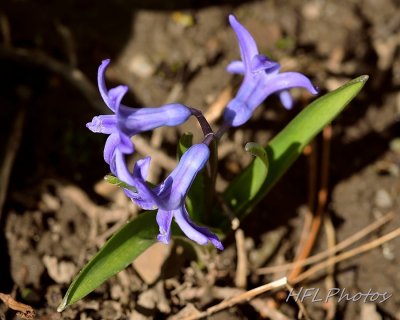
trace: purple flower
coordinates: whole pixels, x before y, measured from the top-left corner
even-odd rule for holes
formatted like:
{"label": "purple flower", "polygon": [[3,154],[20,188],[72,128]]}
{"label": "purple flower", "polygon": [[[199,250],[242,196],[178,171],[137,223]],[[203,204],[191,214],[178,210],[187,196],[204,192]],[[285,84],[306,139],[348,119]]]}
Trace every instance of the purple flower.
{"label": "purple flower", "polygon": [[104,60],[98,70],[98,86],[101,95],[108,108],[115,113],[111,115],[102,115],[94,117],[91,122],[86,125],[91,131],[110,135],[106,142],[104,150],[104,159],[110,166],[111,172],[124,182],[128,175],[125,169],[124,155],[134,153],[134,146],[130,138],[136,134],[163,126],[174,126],[179,125],[186,121],[191,115],[191,111],[185,106],[181,104],[170,104],[155,108],[131,108],[121,104],[122,99],[128,89],[126,86],[118,86],[108,90],[105,84],[105,72],[111,60]]}
{"label": "purple flower", "polygon": [[217,236],[210,231],[205,227],[198,226],[191,221],[185,206],[185,202],[186,196],[191,185],[199,171],[204,167],[208,160],[210,152],[207,145],[201,143],[192,146],[185,152],[176,168],[171,173],[161,184],[153,188],[149,187],[145,180],[147,176],[150,161],[150,157],[145,158],[136,162],[133,173],[127,182],[137,189],[137,193],[128,190],[127,194],[144,209],[154,209],[158,208],[157,217],[156,217],[160,232],[157,238],[160,242],[168,243],[171,235],[171,225],[173,217],[187,237],[204,246],[209,241],[218,249],[223,250],[223,247]]}
{"label": "purple flower", "polygon": [[238,126],[243,124],[248,121],[254,111],[270,94],[275,93],[279,94],[282,103],[286,108],[290,109],[292,105],[292,99],[287,90],[294,87],[302,87],[314,94],[318,93],[308,78],[301,74],[296,72],[291,72],[279,73],[280,65],[263,55],[259,54],[255,41],[250,34],[237,20],[233,15],[229,15],[229,20],[238,40],[242,61],[235,61],[228,65],[227,71],[233,73],[244,74],[244,79],[235,97],[229,103],[224,112],[224,119],[230,126]]}

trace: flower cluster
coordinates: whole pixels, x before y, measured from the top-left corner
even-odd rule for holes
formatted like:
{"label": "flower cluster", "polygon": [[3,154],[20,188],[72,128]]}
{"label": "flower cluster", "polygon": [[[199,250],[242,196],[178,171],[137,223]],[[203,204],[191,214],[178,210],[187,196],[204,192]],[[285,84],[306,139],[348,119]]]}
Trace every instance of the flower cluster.
{"label": "flower cluster", "polygon": [[233,15],[229,15],[229,20],[238,40],[242,61],[234,61],[228,65],[227,71],[231,73],[244,74],[244,79],[236,95],[228,104],[224,112],[224,121],[235,127],[243,124],[249,120],[253,112],[267,97],[273,93],[278,93],[282,103],[286,108],[290,109],[292,105],[292,100],[287,90],[296,87],[302,87],[314,94],[318,93],[308,78],[299,73],[291,72],[279,73],[280,65],[264,55],[259,54],[256,43],[250,34],[237,20]]}
{"label": "flower cluster", "polygon": [[[192,146],[182,156],[177,166],[162,183],[154,187],[150,187],[146,181],[151,158],[147,157],[136,162],[133,171],[129,170],[126,160],[127,155],[133,154],[135,149],[131,139],[134,135],[163,126],[176,126],[182,124],[192,115],[196,116],[200,121],[202,128],[210,128],[198,110],[177,103],[151,108],[133,108],[126,106],[121,102],[128,89],[124,86],[119,86],[108,90],[105,84],[105,72],[111,60],[104,60],[100,66],[98,72],[98,85],[101,96],[107,106],[115,114],[95,116],[87,126],[91,131],[110,135],[105,143],[104,154],[104,160],[109,164],[111,172],[120,180],[134,188],[124,188],[124,193],[143,209],[158,210],[156,218],[159,228],[158,240],[165,243],[169,242],[171,234],[171,225],[173,218],[188,238],[202,245],[210,242],[221,251],[223,247],[218,237],[205,227],[198,226],[191,221],[185,205],[186,196],[194,180],[198,174],[207,164],[210,154],[208,145],[215,136],[212,131],[207,133],[203,142]],[[287,90],[294,87],[302,87],[315,94],[316,90],[308,78],[299,73],[293,72],[279,73],[280,65],[264,56],[259,54],[254,40],[248,31],[231,14],[229,21],[237,37],[240,49],[242,61],[233,61],[227,68],[228,72],[245,75],[243,81],[236,95],[228,104],[224,113],[224,130],[230,127],[240,126],[249,120],[254,110],[272,93],[277,93],[280,97],[283,105],[287,108],[291,108],[292,100]]]}

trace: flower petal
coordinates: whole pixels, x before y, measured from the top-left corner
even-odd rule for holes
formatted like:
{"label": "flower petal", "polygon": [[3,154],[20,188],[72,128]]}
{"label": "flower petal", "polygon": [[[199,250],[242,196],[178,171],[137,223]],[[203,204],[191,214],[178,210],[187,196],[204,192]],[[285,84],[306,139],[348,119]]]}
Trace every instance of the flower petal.
{"label": "flower petal", "polygon": [[108,104],[110,108],[111,109],[117,114],[118,114],[118,110],[121,103],[122,99],[127,92],[128,91],[128,87],[124,85],[120,85],[114,88],[113,88],[108,91]]}
{"label": "flower petal", "polygon": [[171,233],[171,225],[173,216],[173,212],[171,211],[167,211],[159,209],[156,216],[156,219],[159,226],[159,235],[157,236],[157,240],[166,244],[168,244],[170,239]]}
{"label": "flower petal", "polygon": [[131,183],[138,191],[131,197],[138,205],[144,209],[149,210],[155,210],[158,206],[158,198],[151,188],[147,185],[146,180],[148,173],[151,157],[147,157],[137,161],[134,166]]}
{"label": "flower petal", "polygon": [[114,115],[99,115],[101,116],[97,116],[93,117],[92,121],[86,124],[86,127],[90,130],[95,133],[99,133],[110,134],[116,131],[117,129],[117,117]]}
{"label": "flower petal", "polygon": [[191,146],[183,155],[177,166],[165,180],[163,183],[154,189],[158,196],[158,206],[164,209],[172,210],[178,208],[183,202],[190,187],[199,171],[201,171],[207,162],[210,154],[208,146],[202,143]]}
{"label": "flower petal", "polygon": [[114,132],[107,138],[104,149],[104,159],[106,163],[110,164],[112,163],[112,159],[115,155],[115,151],[118,146],[120,141],[119,134],[118,132]]}
{"label": "flower petal", "polygon": [[[151,158],[147,157],[136,162],[133,174],[129,171],[126,162],[125,155],[121,151],[117,150],[115,158],[115,174],[118,178],[120,180],[138,189],[132,176],[135,175],[139,175],[142,177],[147,177],[150,162]],[[155,202],[150,198],[143,196],[143,193],[137,192],[124,188],[123,190],[126,195],[140,207],[145,210],[153,210],[157,208]]]}
{"label": "flower petal", "polygon": [[227,71],[232,74],[239,74],[243,75],[245,72],[245,70],[243,62],[238,60],[230,63],[226,68]]}
{"label": "flower petal", "polygon": [[205,245],[210,241],[218,250],[223,250],[223,245],[215,234],[211,232],[208,228],[199,226],[193,223],[190,219],[186,209],[183,205],[182,207],[178,209],[173,211],[173,214],[176,222],[187,237],[201,245]]}
{"label": "flower petal", "polygon": [[[309,79],[301,73],[293,72],[288,72],[284,73],[281,73],[270,76],[265,73],[259,73],[255,75],[246,75],[236,96],[228,104],[224,112],[224,120],[233,126],[240,126],[249,120],[255,110],[267,97],[273,93],[284,91],[296,87],[302,87],[314,94],[318,93],[318,92]],[[289,101],[284,101],[282,102],[286,103]]]}
{"label": "flower petal", "polygon": [[129,185],[134,186],[134,182],[132,178],[132,175],[127,166],[126,159],[125,160],[126,154],[122,153],[118,148],[115,153],[115,170],[114,174],[118,177],[118,179],[128,184]]}
{"label": "flower petal", "polygon": [[263,100],[260,100],[256,106],[253,106],[254,100],[253,96],[259,97],[262,89],[262,85],[264,77],[256,75],[246,75],[236,95],[228,104],[224,111],[224,121],[230,125],[235,127],[243,124],[249,120],[252,115],[253,111]]}
{"label": "flower petal", "polygon": [[241,25],[233,15],[229,15],[229,21],[235,33],[238,40],[239,45],[242,59],[244,66],[246,70],[250,70],[251,66],[251,62],[253,57],[258,54],[257,46],[253,38],[249,32]]}
{"label": "flower petal", "polygon": [[160,107],[152,108],[140,108],[134,109],[122,105],[118,113],[118,121],[121,129],[131,136],[137,133],[151,130],[163,126],[176,126],[185,122],[191,115],[189,108],[181,104],[174,103],[172,104],[168,104]]}
{"label": "flower petal", "polygon": [[293,100],[289,92],[290,91],[285,90],[284,91],[280,91],[278,94],[281,102],[284,107],[288,110],[289,110],[292,108],[293,104]]}
{"label": "flower petal", "polygon": [[143,179],[146,179],[148,175],[150,163],[151,161],[151,156],[150,158],[149,156],[142,159],[138,160],[135,164],[133,175],[141,175],[139,176]]}
{"label": "flower petal", "polygon": [[97,76],[99,90],[102,98],[105,103],[111,110],[115,112],[114,106],[110,105],[108,95],[108,90],[105,83],[105,72],[110,62],[110,58],[105,60],[104,59],[98,69],[98,78]]}
{"label": "flower petal", "polygon": [[129,136],[121,132],[119,132],[120,143],[118,147],[124,154],[130,154],[134,152],[134,146]]}
{"label": "flower petal", "polygon": [[286,72],[284,73],[280,73],[275,76],[270,78],[264,83],[265,89],[271,93],[277,91],[284,90],[297,87],[306,89],[312,94],[316,94],[319,92],[316,88],[306,76],[300,73],[296,72]]}

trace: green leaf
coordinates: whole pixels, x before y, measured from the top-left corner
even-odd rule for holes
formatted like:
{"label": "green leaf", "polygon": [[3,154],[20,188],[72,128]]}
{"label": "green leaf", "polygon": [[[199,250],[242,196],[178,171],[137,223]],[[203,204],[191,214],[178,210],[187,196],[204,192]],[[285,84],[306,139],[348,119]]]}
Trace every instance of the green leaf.
{"label": "green leaf", "polygon": [[[224,193],[223,197],[225,201],[231,208],[236,217],[241,218],[251,210],[269,191],[288,169],[299,156],[306,145],[328,124],[333,120],[360,91],[368,79],[368,75],[363,75],[349,82],[343,86],[323,96],[316,100],[303,110],[280,132],[271,140],[265,150],[268,156],[269,162],[269,175],[261,181],[260,175],[265,176],[265,165],[259,157],[254,160],[229,186]],[[229,226],[227,222],[221,219],[216,223],[224,230],[228,230]]]}
{"label": "green leaf", "polygon": [[60,312],[72,304],[81,299],[91,292],[109,278],[125,268],[137,257],[148,248],[156,242],[156,238],[159,232],[154,211],[149,211],[141,214],[136,218],[125,225],[111,237],[95,256],[88,262],[75,278],[70,286],[57,310]]}
{"label": "green leaf", "polygon": [[245,146],[245,150],[255,156],[259,157],[263,162],[266,168],[268,169],[269,165],[269,162],[267,153],[264,148],[260,145],[254,142],[247,142]]}
{"label": "green leaf", "polygon": [[111,184],[116,185],[116,186],[130,190],[134,192],[138,192],[137,191],[135,187],[131,186],[117,178],[116,176],[112,175],[106,175],[104,178],[104,180]]}
{"label": "green leaf", "polygon": [[193,134],[189,132],[184,132],[180,138],[178,145],[177,156],[178,161],[186,151],[192,146],[193,142]]}
{"label": "green leaf", "polygon": [[[263,147],[253,142],[246,143],[245,150],[257,157],[256,159],[261,165],[253,168],[255,170],[249,170],[249,166],[244,172],[238,176],[225,192],[223,196],[227,204],[232,208],[234,208],[234,213],[242,210],[249,200],[255,197],[263,185],[268,173],[269,167],[268,155]],[[242,187],[246,188],[244,193]],[[233,183],[235,187],[232,187]]]}

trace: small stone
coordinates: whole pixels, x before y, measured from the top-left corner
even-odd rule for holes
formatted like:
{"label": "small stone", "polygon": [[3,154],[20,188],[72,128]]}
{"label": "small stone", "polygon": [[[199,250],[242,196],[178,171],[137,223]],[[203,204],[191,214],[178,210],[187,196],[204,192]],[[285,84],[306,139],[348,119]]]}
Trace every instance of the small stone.
{"label": "small stone", "polygon": [[69,283],[72,279],[76,272],[76,266],[71,262],[61,261],[59,262],[56,257],[47,255],[43,256],[43,262],[46,268],[49,275],[55,282],[60,283]]}
{"label": "small stone", "polygon": [[387,191],[383,189],[380,189],[376,192],[375,197],[375,205],[380,208],[385,209],[392,207],[393,203],[392,199],[388,192]]}
{"label": "small stone", "polygon": [[133,56],[129,62],[128,66],[128,70],[135,75],[142,78],[148,78],[152,76],[155,72],[156,68],[154,65],[146,55],[142,54],[138,54],[134,56]]}
{"label": "small stone", "polygon": [[393,152],[398,155],[400,155],[400,138],[396,138],[392,140],[391,140],[389,144],[389,146],[392,152]]}
{"label": "small stone", "polygon": [[162,243],[157,242],[143,253],[133,262],[133,266],[141,278],[148,284],[153,284],[157,280],[161,273],[162,266],[169,255],[171,249],[171,245],[166,245]]}
{"label": "small stone", "polygon": [[157,303],[158,297],[156,291],[152,289],[150,289],[140,294],[137,301],[137,304],[142,307],[146,309],[151,310],[155,309]]}

